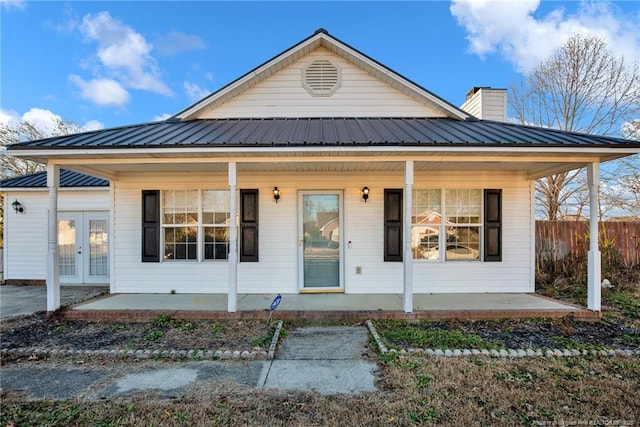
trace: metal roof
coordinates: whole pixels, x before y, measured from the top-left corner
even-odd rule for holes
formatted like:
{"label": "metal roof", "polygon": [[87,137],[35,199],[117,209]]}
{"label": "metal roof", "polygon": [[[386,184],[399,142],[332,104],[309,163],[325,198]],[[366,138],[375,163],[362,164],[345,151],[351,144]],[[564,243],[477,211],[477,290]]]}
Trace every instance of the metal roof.
{"label": "metal roof", "polygon": [[[61,168],[60,173],[60,187],[108,187],[110,181]],[[0,181],[0,188],[46,188],[46,184],[47,176],[46,172],[39,172],[33,174],[11,178]]]}
{"label": "metal roof", "polygon": [[640,141],[636,141],[499,122],[480,120],[461,120],[442,118],[266,118],[262,119],[215,119],[184,121],[171,120],[122,127],[19,143],[8,146],[9,151],[47,149],[102,149],[184,147],[236,147],[240,150],[244,147],[260,147],[377,146],[457,146],[480,147],[484,146],[521,147],[640,147]]}

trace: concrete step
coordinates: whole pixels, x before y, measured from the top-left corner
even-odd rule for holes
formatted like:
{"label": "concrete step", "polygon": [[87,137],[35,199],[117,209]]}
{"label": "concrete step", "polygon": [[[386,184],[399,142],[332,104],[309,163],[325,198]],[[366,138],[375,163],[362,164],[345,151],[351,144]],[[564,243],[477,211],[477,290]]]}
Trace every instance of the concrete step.
{"label": "concrete step", "polygon": [[280,345],[276,353],[276,359],[283,360],[352,360],[361,359],[366,350],[366,345],[368,338],[368,330],[363,326],[361,327],[317,327],[299,328],[288,331],[287,337]]}

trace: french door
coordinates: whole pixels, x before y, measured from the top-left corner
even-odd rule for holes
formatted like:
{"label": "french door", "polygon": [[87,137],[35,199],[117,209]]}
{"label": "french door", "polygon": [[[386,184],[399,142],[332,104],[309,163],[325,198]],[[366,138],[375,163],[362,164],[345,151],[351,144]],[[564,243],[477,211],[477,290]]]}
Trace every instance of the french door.
{"label": "french door", "polygon": [[58,227],[59,274],[61,283],[108,283],[109,279],[108,232],[108,213],[66,212],[59,214]]}

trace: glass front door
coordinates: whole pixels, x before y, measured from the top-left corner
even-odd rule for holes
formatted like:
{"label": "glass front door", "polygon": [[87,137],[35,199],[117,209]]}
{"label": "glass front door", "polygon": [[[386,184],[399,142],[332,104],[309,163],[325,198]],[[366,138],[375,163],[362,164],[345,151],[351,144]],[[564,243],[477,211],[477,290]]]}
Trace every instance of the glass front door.
{"label": "glass front door", "polygon": [[303,289],[324,290],[342,289],[341,249],[342,247],[340,214],[341,210],[340,192],[302,192],[300,196],[300,220],[299,229],[300,233],[299,242],[301,253],[301,281]]}

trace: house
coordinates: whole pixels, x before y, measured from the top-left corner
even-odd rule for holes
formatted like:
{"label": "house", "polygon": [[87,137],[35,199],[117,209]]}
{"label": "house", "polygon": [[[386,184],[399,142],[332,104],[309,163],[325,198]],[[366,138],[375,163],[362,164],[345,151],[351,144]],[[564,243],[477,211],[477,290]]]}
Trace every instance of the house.
{"label": "house", "polygon": [[[109,180],[109,281],[111,293],[226,293],[229,313],[237,311],[237,294],[341,292],[351,294],[402,294],[404,312],[412,312],[414,293],[534,293],[534,179],[586,166],[588,170],[592,212],[597,206],[600,163],[640,152],[639,142],[511,124],[482,117],[505,120],[504,91],[473,87],[464,106],[479,117],[458,108],[321,29],[317,32],[167,120],[14,144],[8,153],[47,164],[48,209],[47,282],[49,312],[58,308],[64,247],[58,245],[58,222],[64,212],[63,169]],[[596,238],[589,253],[589,309],[600,310],[600,255]],[[424,257],[421,245],[430,252]]]}

